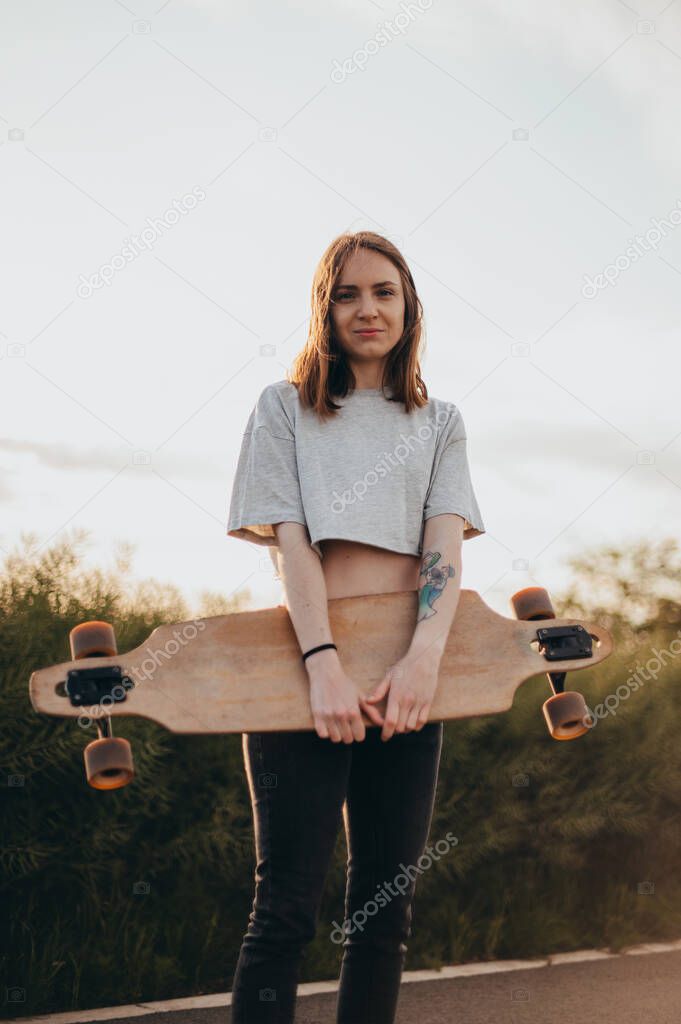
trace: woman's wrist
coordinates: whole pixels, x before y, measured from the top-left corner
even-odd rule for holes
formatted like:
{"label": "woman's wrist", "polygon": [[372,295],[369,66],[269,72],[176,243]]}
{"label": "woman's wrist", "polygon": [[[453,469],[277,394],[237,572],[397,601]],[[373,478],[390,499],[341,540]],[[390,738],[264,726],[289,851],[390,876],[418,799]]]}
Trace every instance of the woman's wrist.
{"label": "woman's wrist", "polygon": [[336,649],[336,645],[332,642],[326,642],[310,648],[302,655],[303,663],[311,656],[323,650],[328,649]]}
{"label": "woman's wrist", "polygon": [[443,655],[446,644],[446,636],[444,643],[440,637],[433,640],[425,640],[420,637],[413,638],[407,653],[407,655],[415,660],[423,660],[439,666]]}
{"label": "woman's wrist", "polygon": [[338,665],[340,661],[336,648],[326,648],[315,652],[305,659],[303,663],[309,675],[317,671]]}

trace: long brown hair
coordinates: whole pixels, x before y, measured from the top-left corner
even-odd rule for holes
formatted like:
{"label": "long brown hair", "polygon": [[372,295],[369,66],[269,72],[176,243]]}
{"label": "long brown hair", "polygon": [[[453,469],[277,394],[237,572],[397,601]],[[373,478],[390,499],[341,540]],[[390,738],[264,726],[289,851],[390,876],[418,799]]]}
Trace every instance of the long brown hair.
{"label": "long brown hair", "polygon": [[405,301],[403,335],[387,356],[381,387],[390,387],[393,397],[386,400],[404,402],[406,412],[427,405],[428,393],[420,372],[419,357],[422,340],[422,325],[423,311],[409,267],[399,250],[385,237],[369,231],[360,231],[353,234],[342,234],[332,241],[318,263],[313,280],[311,302],[312,308],[307,341],[304,347],[295,358],[287,381],[295,385],[302,405],[314,409],[322,421],[341,408],[333,402],[332,395],[343,398],[356,384],[353,372],[334,336],[330,310],[332,296],[347,260],[360,249],[372,250],[385,256],[394,264],[400,275]]}

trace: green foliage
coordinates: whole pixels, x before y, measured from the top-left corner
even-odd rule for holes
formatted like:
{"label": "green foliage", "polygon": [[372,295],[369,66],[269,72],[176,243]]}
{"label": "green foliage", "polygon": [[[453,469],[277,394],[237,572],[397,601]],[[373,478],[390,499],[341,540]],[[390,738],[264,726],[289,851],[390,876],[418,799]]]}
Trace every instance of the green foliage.
{"label": "green foliage", "polygon": [[[254,855],[251,810],[239,736],[176,736],[142,719],[121,719],[117,732],[132,741],[137,775],[132,785],[110,792],[95,791],[85,784],[81,749],[96,735],[71,721],[37,715],[28,701],[28,679],[33,669],[69,659],[68,632],[76,623],[95,618],[113,622],[121,652],[140,644],[158,624],[238,610],[244,601],[204,593],[199,611],[189,610],[176,590],[148,580],[132,585],[125,550],[109,572],[83,566],[78,537],[39,554],[31,537],[23,552],[8,557],[0,582],[0,657],[2,800],[0,861],[3,904],[10,921],[10,943],[0,988],[25,990],[25,1001],[5,1005],[5,1016],[177,997],[229,988],[253,899]],[[540,709],[549,692],[544,674],[519,689],[511,713],[446,723],[430,846],[453,831],[459,843],[419,876],[407,965],[411,969],[478,959],[527,957],[558,951],[676,938],[681,932],[681,754],[676,697],[681,679],[681,657],[670,652],[669,642],[681,636],[681,575],[676,544],[666,541],[623,552],[607,549],[574,563],[575,583],[564,596],[552,595],[559,613],[598,621],[614,632],[617,652],[597,669],[571,674],[568,685],[583,692],[590,707],[610,707],[588,735],[575,742],[557,743],[548,736]],[[317,935],[306,954],[301,981],[337,977],[342,952],[327,936],[343,909],[346,851],[341,831],[326,886]],[[651,666],[666,649],[665,666],[651,675]]]}

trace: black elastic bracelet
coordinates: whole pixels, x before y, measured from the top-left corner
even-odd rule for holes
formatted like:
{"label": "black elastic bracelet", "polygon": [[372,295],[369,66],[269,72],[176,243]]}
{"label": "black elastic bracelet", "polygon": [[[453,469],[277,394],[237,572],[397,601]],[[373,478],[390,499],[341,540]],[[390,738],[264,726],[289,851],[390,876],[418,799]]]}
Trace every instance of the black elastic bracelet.
{"label": "black elastic bracelet", "polygon": [[306,652],[302,657],[302,661],[305,662],[305,659],[311,655],[321,650],[329,648],[333,648],[337,650],[336,644],[332,643],[327,643],[318,646]]}

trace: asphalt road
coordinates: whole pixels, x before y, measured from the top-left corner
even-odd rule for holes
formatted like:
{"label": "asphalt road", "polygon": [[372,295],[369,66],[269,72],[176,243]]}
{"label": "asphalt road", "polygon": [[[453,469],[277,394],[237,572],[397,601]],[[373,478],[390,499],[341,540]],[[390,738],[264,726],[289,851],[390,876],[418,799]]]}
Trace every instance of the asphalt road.
{"label": "asphalt road", "polygon": [[[681,951],[654,954],[617,956],[609,959],[563,964],[435,981],[402,983],[396,1024],[679,1024],[681,1020]],[[231,1024],[231,1009],[224,1006],[220,1008],[158,1013],[116,1018],[122,1024]],[[335,992],[298,997],[295,1024],[335,1024]],[[372,1024],[366,1020],[356,1024]]]}

